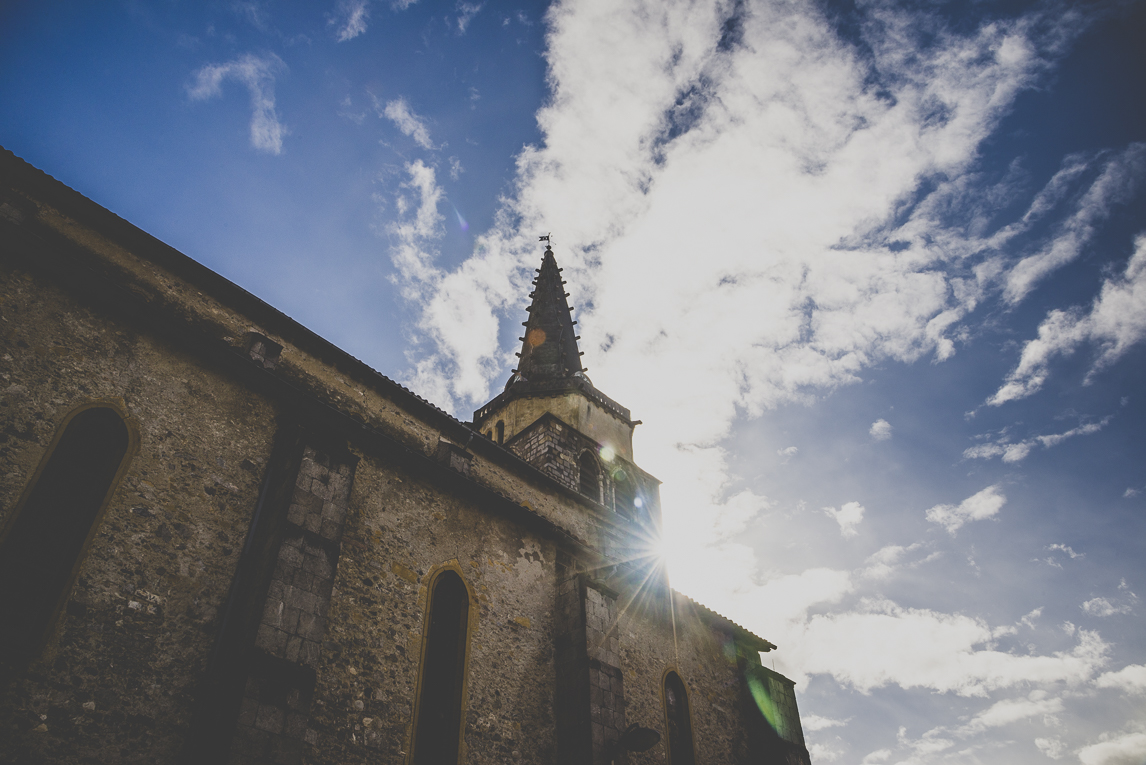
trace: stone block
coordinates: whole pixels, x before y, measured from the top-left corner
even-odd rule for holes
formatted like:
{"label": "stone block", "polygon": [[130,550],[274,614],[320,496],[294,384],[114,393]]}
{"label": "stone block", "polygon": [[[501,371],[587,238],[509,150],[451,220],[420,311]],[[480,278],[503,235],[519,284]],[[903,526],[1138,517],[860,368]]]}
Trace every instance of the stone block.
{"label": "stone block", "polygon": [[296,635],[288,638],[285,649],[284,656],[288,661],[296,662],[300,660],[300,655],[303,642],[303,639]]}
{"label": "stone block", "polygon": [[[282,609],[282,616],[277,627],[288,635],[293,635],[298,627],[298,619],[300,611],[296,608],[292,608],[288,606]],[[283,648],[286,648],[285,643]]]}
{"label": "stone block", "polygon": [[265,650],[274,655],[281,655],[285,650],[287,635],[283,632],[268,624],[264,623],[259,626],[256,638],[256,646]]}
{"label": "stone block", "polygon": [[287,714],[286,722],[283,734],[290,738],[301,741],[305,734],[307,728],[308,716],[301,714],[293,712]]}
{"label": "stone block", "polygon": [[253,727],[259,706],[256,698],[244,697],[241,703],[238,719],[238,724],[242,726]]}
{"label": "stone block", "polygon": [[272,733],[281,733],[285,720],[285,710],[277,706],[265,704],[260,704],[256,717],[254,728]]}

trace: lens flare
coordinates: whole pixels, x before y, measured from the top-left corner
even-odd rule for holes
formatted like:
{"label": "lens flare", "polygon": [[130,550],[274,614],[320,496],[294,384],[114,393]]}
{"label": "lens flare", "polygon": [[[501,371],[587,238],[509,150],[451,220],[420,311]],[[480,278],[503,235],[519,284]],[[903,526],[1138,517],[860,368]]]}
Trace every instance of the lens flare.
{"label": "lens flare", "polygon": [[603,446],[599,453],[602,460],[606,462],[611,462],[615,457],[615,452],[613,448],[609,446]]}
{"label": "lens flare", "polygon": [[468,232],[469,225],[458,210],[456,206],[451,203],[458,221],[461,232]]}

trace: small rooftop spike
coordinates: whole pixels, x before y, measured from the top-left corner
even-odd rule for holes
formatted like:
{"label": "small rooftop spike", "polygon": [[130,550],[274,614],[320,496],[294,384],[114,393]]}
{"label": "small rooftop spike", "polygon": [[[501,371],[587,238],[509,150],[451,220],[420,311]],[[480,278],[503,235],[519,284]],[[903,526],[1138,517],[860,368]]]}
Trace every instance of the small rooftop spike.
{"label": "small rooftop spike", "polygon": [[531,382],[568,378],[581,370],[580,356],[569,305],[552,248],[547,244],[530,306],[526,309],[529,313],[517,375]]}

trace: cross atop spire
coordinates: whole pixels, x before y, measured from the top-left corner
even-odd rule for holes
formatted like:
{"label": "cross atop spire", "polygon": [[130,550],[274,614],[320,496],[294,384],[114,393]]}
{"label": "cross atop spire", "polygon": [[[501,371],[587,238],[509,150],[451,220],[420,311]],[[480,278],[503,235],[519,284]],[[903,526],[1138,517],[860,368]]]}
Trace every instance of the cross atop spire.
{"label": "cross atop spire", "polygon": [[561,274],[547,236],[542,238],[547,244],[537,278],[533,282],[535,290],[529,294],[533,301],[527,309],[530,318],[524,323],[525,330],[518,368],[511,382],[518,380],[537,382],[582,376],[583,372],[575,327]]}

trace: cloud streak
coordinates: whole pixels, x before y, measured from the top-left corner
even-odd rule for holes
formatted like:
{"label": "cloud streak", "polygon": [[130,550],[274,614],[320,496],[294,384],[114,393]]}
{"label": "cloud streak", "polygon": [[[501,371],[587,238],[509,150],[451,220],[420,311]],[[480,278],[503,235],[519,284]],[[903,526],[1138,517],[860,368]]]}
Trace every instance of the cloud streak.
{"label": "cloud streak", "polygon": [[1077,308],[1051,311],[1037,329],[1037,337],[1024,345],[1018,364],[1008,375],[1003,385],[987,402],[992,407],[1031,396],[1040,390],[1049,376],[1051,363],[1056,357],[1072,355],[1083,344],[1097,345],[1098,353],[1083,383],[1088,383],[1099,372],[1122,357],[1128,349],[1146,337],[1146,236],[1139,236],[1123,274],[1105,280],[1098,295],[1087,312]]}
{"label": "cloud streak", "polygon": [[1039,445],[1048,449],[1076,436],[1093,434],[1102,430],[1111,420],[1113,416],[1108,416],[1099,421],[1081,425],[1062,433],[1036,436],[1030,439],[1016,442],[1010,442],[1004,438],[992,443],[979,444],[963,451],[963,459],[989,459],[1001,456],[1004,463],[1019,462],[1026,458],[1034,447]]}
{"label": "cloud streak", "polygon": [[345,42],[355,38],[366,32],[369,15],[368,0],[342,0],[338,5],[336,13],[329,20],[329,24],[336,27],[336,38],[338,42]]}
{"label": "cloud streak", "polygon": [[193,82],[187,86],[188,96],[195,101],[202,101],[221,95],[221,84],[228,79],[236,80],[246,86],[250,94],[252,113],[250,128],[251,145],[257,150],[276,155],[283,152],[283,138],[288,132],[280,120],[275,109],[275,77],[287,70],[286,64],[276,55],[257,56],[249,53],[227,63],[206,65],[193,74]]}
{"label": "cloud streak", "polygon": [[387,102],[381,114],[393,122],[402,133],[413,139],[416,144],[425,149],[431,150],[435,148],[424,120],[425,119],[415,114],[404,97]]}
{"label": "cloud streak", "polygon": [[996,515],[1006,502],[1006,497],[996,484],[986,488],[966,499],[958,505],[941,504],[928,509],[925,514],[927,521],[940,525],[951,535],[968,522],[987,519]]}

